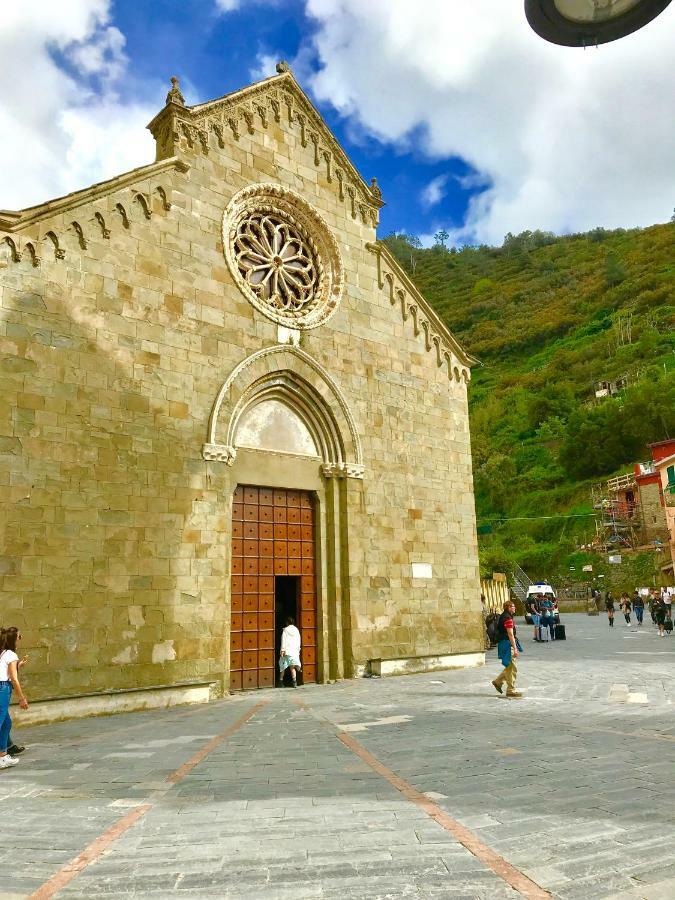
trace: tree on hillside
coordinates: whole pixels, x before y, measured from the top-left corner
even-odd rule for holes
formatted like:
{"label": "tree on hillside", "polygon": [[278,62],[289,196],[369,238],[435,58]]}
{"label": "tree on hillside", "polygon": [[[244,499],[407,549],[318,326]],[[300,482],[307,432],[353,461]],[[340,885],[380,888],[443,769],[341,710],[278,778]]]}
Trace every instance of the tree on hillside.
{"label": "tree on hillside", "polygon": [[624,281],[626,277],[626,271],[620,258],[616,252],[610,251],[606,256],[604,273],[605,283],[607,287],[612,287],[617,285]]}

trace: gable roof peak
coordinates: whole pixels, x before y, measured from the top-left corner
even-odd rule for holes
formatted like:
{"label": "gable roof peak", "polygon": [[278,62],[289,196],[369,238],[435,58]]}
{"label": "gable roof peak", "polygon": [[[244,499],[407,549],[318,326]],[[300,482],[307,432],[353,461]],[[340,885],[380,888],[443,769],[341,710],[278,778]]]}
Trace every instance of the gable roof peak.
{"label": "gable roof peak", "polygon": [[378,220],[378,211],[384,204],[375,179],[368,185],[354,166],[317,109],[296,80],[287,61],[280,61],[276,66],[276,74],[212,100],[190,106],[186,105],[176,77],[171,78],[172,86],[166,97],[166,104],[147,126],[157,143],[157,160],[179,153],[183,140],[190,149],[194,147],[208,153],[214,134],[219,147],[223,148],[226,140],[239,141],[244,134],[253,135],[256,130],[266,130],[272,122],[297,130],[302,148],[313,147],[314,166],[325,168],[326,181],[335,184],[341,200],[351,207],[351,215],[375,226]]}

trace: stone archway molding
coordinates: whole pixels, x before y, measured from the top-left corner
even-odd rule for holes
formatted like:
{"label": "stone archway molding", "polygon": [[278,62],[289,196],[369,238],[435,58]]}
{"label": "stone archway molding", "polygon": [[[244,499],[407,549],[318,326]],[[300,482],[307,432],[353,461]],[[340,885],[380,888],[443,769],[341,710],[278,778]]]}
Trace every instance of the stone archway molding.
{"label": "stone archway molding", "polygon": [[[326,369],[300,348],[287,344],[264,348],[252,354],[237,365],[223,384],[216,398],[209,420],[207,443],[203,444],[202,453],[205,460],[223,462],[231,466],[236,459],[237,451],[234,440],[238,423],[245,411],[266,397],[277,395],[284,396],[317,436],[322,460],[321,468],[325,477],[350,478],[363,478],[364,468],[362,445],[353,415],[341,390]],[[221,422],[224,406],[227,410],[226,422]]]}

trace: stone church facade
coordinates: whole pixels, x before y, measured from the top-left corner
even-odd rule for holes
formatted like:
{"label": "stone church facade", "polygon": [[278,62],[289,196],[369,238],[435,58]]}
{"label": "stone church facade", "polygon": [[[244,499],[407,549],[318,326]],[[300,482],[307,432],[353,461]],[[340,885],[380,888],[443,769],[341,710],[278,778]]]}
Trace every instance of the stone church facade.
{"label": "stone church facade", "polygon": [[302,631],[305,682],[324,682],[365,672],[404,672],[484,661],[467,401],[471,361],[375,235],[381,201],[378,185],[363,182],[285,64],[277,75],[221,99],[188,108],[175,80],[165,106],[149,125],[157,145],[157,162],[20,213],[0,211],[0,491],[0,606],[3,624],[19,624],[32,662],[25,679],[32,698],[60,714],[121,708],[198,699],[274,684],[281,619],[292,613]]}

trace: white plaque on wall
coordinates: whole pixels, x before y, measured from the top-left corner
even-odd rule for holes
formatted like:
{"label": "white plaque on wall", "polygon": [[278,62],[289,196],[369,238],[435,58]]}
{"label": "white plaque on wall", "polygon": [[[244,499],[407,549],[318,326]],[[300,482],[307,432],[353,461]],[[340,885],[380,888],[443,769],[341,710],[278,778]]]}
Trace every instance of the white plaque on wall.
{"label": "white plaque on wall", "polygon": [[432,578],[432,565],[428,563],[412,563],[412,579],[428,579]]}

